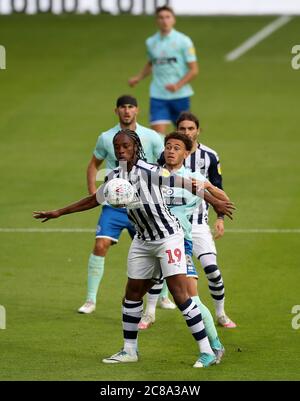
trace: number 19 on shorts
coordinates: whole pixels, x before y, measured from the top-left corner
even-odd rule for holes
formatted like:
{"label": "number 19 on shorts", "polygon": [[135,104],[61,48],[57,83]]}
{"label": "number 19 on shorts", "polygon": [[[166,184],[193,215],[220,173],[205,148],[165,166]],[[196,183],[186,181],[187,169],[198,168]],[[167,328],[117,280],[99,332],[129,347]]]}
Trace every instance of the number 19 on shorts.
{"label": "number 19 on shorts", "polygon": [[182,253],[180,249],[178,248],[177,248],[173,250],[169,249],[165,251],[167,253],[168,259],[168,264],[172,264],[179,263],[181,261]]}

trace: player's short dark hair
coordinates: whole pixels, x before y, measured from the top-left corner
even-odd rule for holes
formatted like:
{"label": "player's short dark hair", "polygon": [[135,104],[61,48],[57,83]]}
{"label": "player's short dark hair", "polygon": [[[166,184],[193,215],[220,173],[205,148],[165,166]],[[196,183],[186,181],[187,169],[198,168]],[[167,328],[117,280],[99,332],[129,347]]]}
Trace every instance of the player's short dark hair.
{"label": "player's short dark hair", "polygon": [[183,142],[187,151],[191,151],[193,147],[193,143],[190,137],[180,132],[175,131],[173,132],[172,132],[167,135],[166,136],[164,142],[165,146],[166,146],[169,140],[172,139],[179,140]]}
{"label": "player's short dark hair", "polygon": [[116,107],[119,107],[124,105],[127,104],[134,105],[132,106],[138,107],[138,103],[136,98],[131,95],[126,94],[121,96],[116,100]]}
{"label": "player's short dark hair", "polygon": [[113,139],[113,146],[115,143],[115,141],[118,135],[123,134],[127,135],[133,142],[136,146],[137,148],[136,154],[138,161],[139,159],[146,160],[146,158],[142,144],[140,139],[138,135],[135,131],[128,129],[122,129],[116,133]]}
{"label": "player's short dark hair", "polygon": [[184,111],[182,112],[181,112],[176,122],[176,128],[178,129],[180,122],[185,121],[191,121],[195,123],[198,130],[200,125],[199,120],[194,114],[188,111]]}
{"label": "player's short dark hair", "polygon": [[165,11],[167,11],[173,14],[174,17],[175,15],[174,10],[170,7],[166,5],[165,6],[161,6],[156,8],[155,13],[156,16],[158,16],[160,12]]}

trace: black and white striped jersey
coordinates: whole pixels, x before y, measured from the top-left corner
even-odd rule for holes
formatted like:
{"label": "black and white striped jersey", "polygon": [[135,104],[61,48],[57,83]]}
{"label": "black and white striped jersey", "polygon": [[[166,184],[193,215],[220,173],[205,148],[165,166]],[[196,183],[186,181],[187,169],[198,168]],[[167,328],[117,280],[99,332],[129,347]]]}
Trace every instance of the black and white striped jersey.
{"label": "black and white striped jersey", "polygon": [[[199,172],[203,175],[215,186],[223,190],[222,183],[222,179],[220,163],[218,154],[212,149],[202,144],[198,144],[196,151],[191,154],[186,158],[184,163],[185,167],[190,168],[194,172]],[[204,201],[203,202],[202,207],[195,211],[192,216],[190,221],[194,224],[201,224],[204,222],[208,223],[208,209],[209,205]]]}
{"label": "black and white striped jersey", "polygon": [[170,212],[165,202],[164,196],[162,192],[162,172],[167,171],[156,165],[150,164],[142,160],[138,160],[129,173],[120,167],[114,170],[106,177],[105,182],[114,178],[123,178],[128,180],[134,187],[136,191],[136,198],[134,202],[134,207],[126,208],[129,218],[135,226],[137,233],[137,237],[145,241],[153,241],[169,237],[180,230],[180,224],[176,217]]}
{"label": "black and white striped jersey", "polygon": [[[187,157],[184,162],[185,167],[190,169],[193,172],[199,172],[206,178],[215,186],[223,190],[222,183],[222,179],[220,163],[218,155],[214,150],[204,145],[199,143],[195,152],[194,152]],[[199,208],[194,211],[193,215],[190,220],[192,224],[200,224],[208,222],[208,209],[209,205],[203,200],[202,204]],[[163,153],[158,161],[159,165],[164,165],[165,162]]]}

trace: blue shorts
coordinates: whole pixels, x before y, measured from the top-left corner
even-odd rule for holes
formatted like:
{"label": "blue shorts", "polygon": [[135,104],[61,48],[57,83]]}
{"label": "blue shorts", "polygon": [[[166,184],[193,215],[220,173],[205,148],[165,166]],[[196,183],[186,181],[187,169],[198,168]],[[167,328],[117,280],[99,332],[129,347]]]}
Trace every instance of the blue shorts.
{"label": "blue shorts", "polygon": [[198,276],[196,268],[193,262],[192,255],[193,257],[193,245],[192,241],[188,240],[185,239],[184,241],[186,260],[187,258],[187,277],[193,277],[198,279]]}
{"label": "blue shorts", "polygon": [[161,124],[169,124],[171,121],[175,125],[178,118],[181,112],[190,110],[190,97],[175,99],[170,100],[162,99],[150,98],[150,125]]}
{"label": "blue shorts", "polygon": [[135,228],[129,220],[126,209],[124,208],[114,208],[105,204],[102,208],[102,212],[99,219],[96,231],[96,238],[106,238],[110,239],[114,242],[118,242],[120,236],[123,229],[127,229],[132,239],[135,234]]}

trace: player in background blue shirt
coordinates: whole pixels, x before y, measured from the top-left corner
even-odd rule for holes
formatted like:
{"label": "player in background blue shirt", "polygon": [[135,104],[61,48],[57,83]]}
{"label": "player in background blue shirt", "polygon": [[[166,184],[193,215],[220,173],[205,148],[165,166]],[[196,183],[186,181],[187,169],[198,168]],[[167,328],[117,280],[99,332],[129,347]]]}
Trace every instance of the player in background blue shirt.
{"label": "player in background blue shirt", "polygon": [[165,133],[168,126],[172,121],[174,125],[180,113],[190,109],[190,97],[194,92],[189,82],[198,75],[198,67],[195,49],[192,40],[186,35],[174,29],[176,21],[174,11],[169,6],[163,6],[156,9],[156,17],[159,30],[158,32],[146,40],[146,44],[148,60],[142,71],[137,75],[129,79],[128,83],[132,87],[152,73],[152,81],[150,87],[150,125],[156,132]]}

